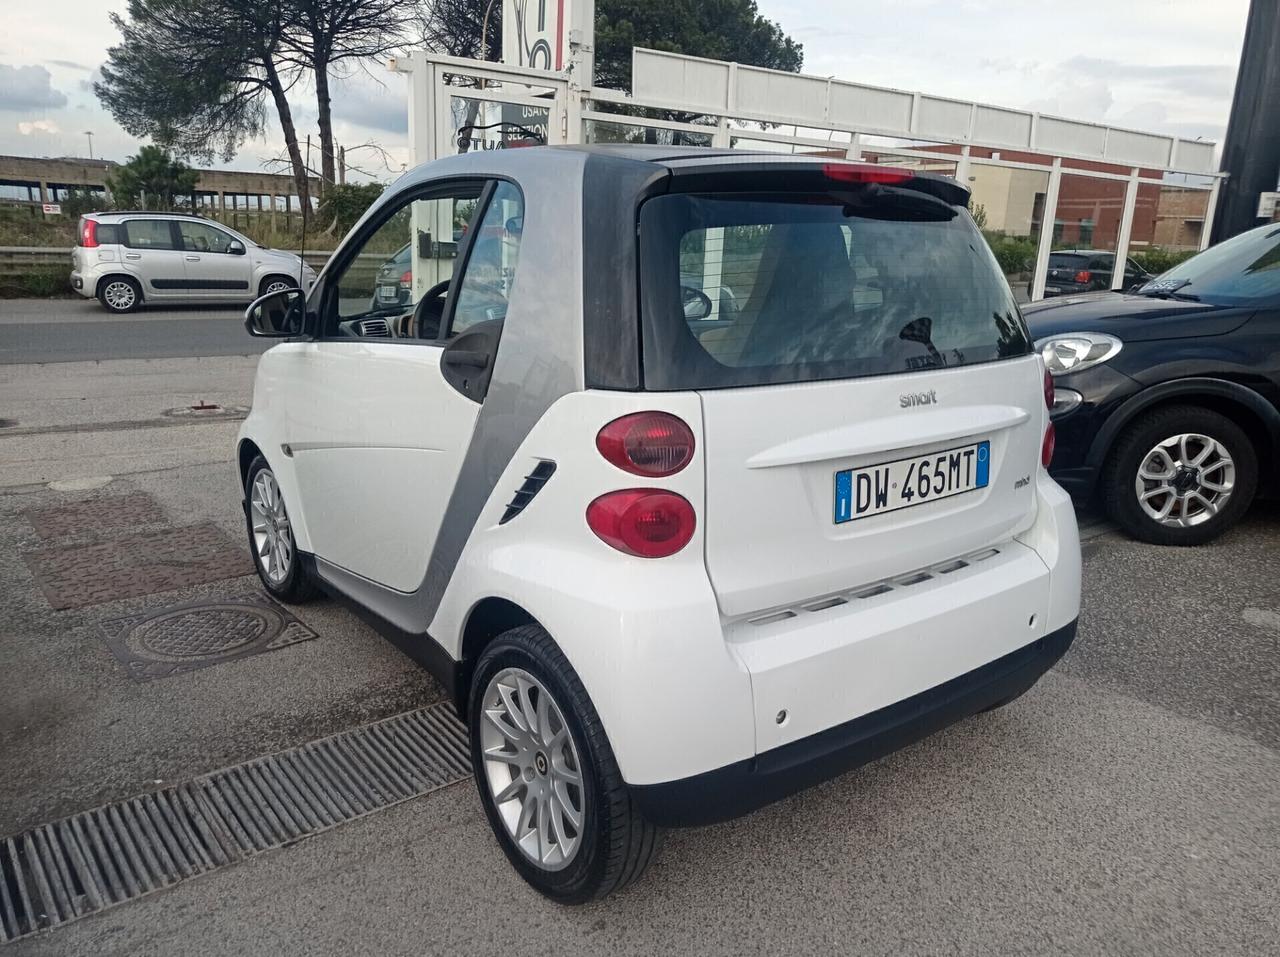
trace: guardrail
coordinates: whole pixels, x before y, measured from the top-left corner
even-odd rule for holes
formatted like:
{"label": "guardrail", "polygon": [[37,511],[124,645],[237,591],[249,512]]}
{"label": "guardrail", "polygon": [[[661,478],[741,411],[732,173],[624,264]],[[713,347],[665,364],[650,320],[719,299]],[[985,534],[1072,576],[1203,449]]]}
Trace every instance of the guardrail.
{"label": "guardrail", "polygon": [[[0,276],[20,275],[34,271],[46,272],[63,269],[70,273],[72,247],[10,246],[0,248]],[[309,264],[318,271],[323,268],[332,251],[305,252],[304,257]],[[384,254],[380,257],[386,259],[390,254]]]}

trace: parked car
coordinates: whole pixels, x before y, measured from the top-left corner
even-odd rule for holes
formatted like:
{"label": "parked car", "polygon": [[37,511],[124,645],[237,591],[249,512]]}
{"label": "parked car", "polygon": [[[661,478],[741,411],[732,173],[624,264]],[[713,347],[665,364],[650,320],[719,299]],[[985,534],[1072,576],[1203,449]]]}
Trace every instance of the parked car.
{"label": "parked car", "polygon": [[1273,490],[1280,429],[1280,229],[1274,224],[1249,231],[1193,257],[1144,285],[1135,295],[1086,295],[1024,306],[1024,312],[1054,380],[1057,445],[1051,473],[1080,503],[1100,502],[1115,521],[1141,540],[1166,545],[1193,545],[1209,541],[1240,520],[1258,488]]}
{"label": "parked car", "polygon": [[140,212],[101,212],[84,215],[79,222],[77,244],[72,255],[71,287],[84,298],[96,298],[112,313],[129,313],[144,304],[200,302],[247,303],[266,293],[297,286],[300,276],[309,288],[317,274],[292,253],[264,248],[231,228],[196,216],[170,213]]}
{"label": "parked car", "polygon": [[[1046,298],[1095,291],[1111,290],[1115,258],[1114,251],[1098,250],[1070,250],[1050,253],[1048,262],[1044,294]],[[1121,290],[1130,290],[1150,280],[1152,275],[1131,259],[1127,257]],[[1033,284],[1028,283],[1027,295],[1030,299],[1033,294]]]}
{"label": "parked car", "polygon": [[412,284],[411,243],[405,243],[395,254],[379,267],[376,277],[376,283],[371,308],[375,310],[397,308],[408,304],[412,297]]}
{"label": "parked car", "polygon": [[[346,601],[440,678],[468,723],[477,788],[492,830],[513,867],[540,892],[567,904],[600,897],[638,877],[655,853],[660,827],[705,824],[742,814],[885,754],[970,714],[1006,704],[1030,688],[1072,643],[1079,604],[1079,545],[1071,501],[1045,471],[1052,444],[1046,374],[1002,275],[965,210],[968,192],[951,179],[879,166],[680,147],[595,146],[470,152],[417,168],[389,188],[341,245],[309,297],[293,289],[264,296],[245,315],[250,332],[284,340],[263,355],[236,453],[251,548],[265,590],[288,603],[325,591]],[[363,248],[393,248],[411,202],[420,221],[446,221],[460,207],[471,217],[457,256],[427,262],[412,323],[391,325],[370,314],[357,263]],[[710,323],[711,298],[680,277],[719,275],[737,306]],[[527,208],[525,227],[479,257],[474,246]],[[875,267],[876,298],[858,294],[859,269]]]}

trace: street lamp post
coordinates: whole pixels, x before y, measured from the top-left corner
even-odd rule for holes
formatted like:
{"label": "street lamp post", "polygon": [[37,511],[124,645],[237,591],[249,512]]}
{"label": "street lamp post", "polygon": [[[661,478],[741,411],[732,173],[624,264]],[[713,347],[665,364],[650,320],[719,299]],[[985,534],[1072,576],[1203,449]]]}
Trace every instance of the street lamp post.
{"label": "street lamp post", "polygon": [[94,157],[92,143],[93,131],[84,131],[84,134],[88,139],[89,158],[92,160]]}

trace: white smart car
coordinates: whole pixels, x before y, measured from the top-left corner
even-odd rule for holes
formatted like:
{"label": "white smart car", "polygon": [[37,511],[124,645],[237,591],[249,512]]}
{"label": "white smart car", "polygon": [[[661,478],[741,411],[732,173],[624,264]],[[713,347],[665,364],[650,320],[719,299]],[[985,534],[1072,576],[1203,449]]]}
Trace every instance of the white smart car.
{"label": "white smart car", "polygon": [[[324,591],[345,600],[442,680],[469,724],[478,790],[497,839],[519,873],[546,896],[567,903],[600,897],[638,877],[654,854],[660,827],[708,823],[750,811],[1023,694],[1070,646],[1079,609],[1080,563],[1076,523],[1068,498],[1049,477],[1051,387],[1002,274],[965,209],[967,191],[947,178],[878,166],[680,147],[561,147],[473,153],[422,166],[399,179],[354,228],[305,299],[294,289],[262,297],[246,315],[251,332],[284,339],[263,356],[237,452],[250,540],[265,589],[286,602]],[[409,242],[408,301],[379,306],[378,267]]]}

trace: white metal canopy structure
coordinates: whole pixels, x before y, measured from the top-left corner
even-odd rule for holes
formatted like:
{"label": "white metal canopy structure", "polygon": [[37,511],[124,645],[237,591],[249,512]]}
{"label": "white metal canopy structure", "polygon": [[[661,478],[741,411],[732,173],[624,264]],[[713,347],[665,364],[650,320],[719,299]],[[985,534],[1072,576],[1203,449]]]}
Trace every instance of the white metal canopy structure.
{"label": "white metal canopy structure", "polygon": [[1188,251],[1206,247],[1222,175],[1214,170],[1216,144],[931,95],[643,49],[633,51],[633,94],[591,86],[591,45],[571,39],[566,69],[553,71],[417,52],[389,64],[409,76],[411,160],[416,164],[466,149],[519,145],[533,126],[547,143],[660,142],[820,154],[942,172],[957,178],[973,192],[972,207],[1016,291],[1034,300],[1045,295],[1051,255],[1062,252],[1083,271],[1105,267],[1114,290],[1124,287],[1127,270],[1106,264],[1123,264],[1133,250],[1155,247]]}

